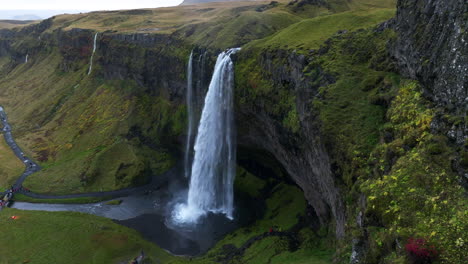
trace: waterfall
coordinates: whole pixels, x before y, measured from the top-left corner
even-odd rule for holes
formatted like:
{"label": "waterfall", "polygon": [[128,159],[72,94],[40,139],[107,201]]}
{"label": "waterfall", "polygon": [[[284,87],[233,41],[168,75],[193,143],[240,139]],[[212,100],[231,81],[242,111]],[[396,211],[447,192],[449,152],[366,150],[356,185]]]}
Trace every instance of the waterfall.
{"label": "waterfall", "polygon": [[187,70],[187,81],[186,102],[187,106],[188,122],[184,163],[185,178],[189,178],[191,174],[192,163],[193,159],[193,146],[197,133],[197,127],[199,122],[207,87],[205,80],[205,71],[206,59],[209,55],[206,51],[196,57],[196,51],[192,51],[190,55]]}
{"label": "waterfall", "polygon": [[195,113],[193,97],[193,50],[190,55],[188,64],[187,69],[187,101],[188,123],[188,128],[186,142],[186,148],[184,161],[185,175],[188,178],[190,174],[191,156],[190,154],[192,142],[192,134],[194,123],[194,115]]}
{"label": "waterfall", "polygon": [[90,60],[89,68],[88,73],[89,76],[92,70],[93,60],[94,54],[96,50],[97,39],[98,33],[95,33],[94,37],[94,41],[92,54]]}
{"label": "waterfall", "polygon": [[210,85],[205,100],[194,148],[195,152],[190,181],[187,203],[177,205],[173,213],[173,219],[180,223],[192,223],[197,222],[198,218],[209,212],[225,214],[228,218],[233,219],[233,186],[235,174],[236,160],[233,102],[234,74],[233,63],[230,56],[241,49],[237,48],[221,53],[218,57]]}
{"label": "waterfall", "polygon": [[28,53],[25,58],[25,63],[28,63],[28,59],[29,55]]}

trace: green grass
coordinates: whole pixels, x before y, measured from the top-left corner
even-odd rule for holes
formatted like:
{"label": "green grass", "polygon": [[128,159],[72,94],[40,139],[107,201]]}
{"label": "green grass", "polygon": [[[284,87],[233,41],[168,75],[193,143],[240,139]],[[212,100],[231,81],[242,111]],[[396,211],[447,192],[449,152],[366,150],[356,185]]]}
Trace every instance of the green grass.
{"label": "green grass", "polygon": [[340,30],[350,30],[348,31],[373,27],[379,23],[392,18],[395,14],[395,8],[375,8],[367,10],[349,11],[330,15],[320,16],[315,18],[307,19],[292,25],[267,38],[253,42],[247,46],[255,48],[284,49],[296,49],[300,50],[318,49],[323,42]]}
{"label": "green grass", "polygon": [[360,162],[366,159],[375,146],[379,142],[380,132],[383,127],[386,109],[384,104],[379,102],[391,97],[397,87],[399,78],[392,73],[386,72],[386,42],[394,36],[390,30],[382,34],[376,34],[369,31],[365,31],[357,33],[352,33],[332,39],[330,43],[330,49],[313,64],[308,67],[305,73],[314,78],[320,78],[316,76],[317,69],[321,68],[337,77],[337,82],[319,89],[321,96],[313,101],[313,106],[319,113],[326,144],[332,147],[331,151],[334,160],[340,167],[340,172],[345,183],[352,187],[353,180],[362,172]]}
{"label": "green grass", "polygon": [[19,160],[6,143],[4,139],[3,134],[0,134],[0,190],[3,191],[10,187],[20,175],[21,175],[25,168],[24,164]]}
{"label": "green grass", "polygon": [[239,247],[245,243],[249,238],[268,232],[272,226],[277,226],[283,230],[288,230],[298,223],[298,217],[304,214],[305,210],[306,202],[301,191],[297,187],[281,184],[273,188],[271,196],[266,199],[266,211],[264,216],[253,224],[245,228],[242,228],[226,236],[212,251],[220,250],[221,246],[225,244],[231,244],[237,247]]}
{"label": "green grass", "polygon": [[270,10],[266,12],[247,11],[241,13],[235,17],[226,17],[207,24],[202,27],[193,27],[198,30],[187,40],[203,46],[207,46],[215,48],[224,48],[240,46],[253,40],[265,37],[272,34],[277,31],[301,20],[300,18],[293,14],[286,12],[275,10]]}
{"label": "green grass", "polygon": [[280,264],[286,263],[289,264],[327,264],[332,263],[332,258],[333,250],[322,244],[322,246],[318,240],[320,240],[308,230],[305,229],[301,231],[301,239],[303,239],[301,246],[294,252],[289,251],[289,242],[285,238],[271,237],[267,238],[253,244],[252,247],[247,250],[245,255],[243,258],[244,263],[261,264],[265,263]]}
{"label": "green grass", "polygon": [[[0,263],[7,263],[77,263],[114,263],[127,262],[138,255],[141,250],[145,251],[152,263],[167,263],[176,259],[142,238],[136,231],[116,224],[109,219],[73,212],[55,212],[23,211],[12,209],[4,209],[0,215],[0,221],[4,224],[0,225]],[[9,219],[13,215],[18,216],[17,220]]]}
{"label": "green grass", "polygon": [[241,167],[238,167],[236,172],[235,189],[240,190],[243,192],[247,193],[249,196],[254,197],[259,197],[262,191],[266,184],[266,181],[254,176]]}
{"label": "green grass", "polygon": [[14,196],[14,200],[17,201],[21,202],[38,203],[61,204],[80,204],[95,203],[103,201],[109,200],[113,197],[83,197],[79,198],[57,199],[42,199],[34,198],[21,194],[15,194]]}
{"label": "green grass", "polygon": [[107,204],[105,205],[120,205],[122,202],[122,200],[113,200],[105,203]]}

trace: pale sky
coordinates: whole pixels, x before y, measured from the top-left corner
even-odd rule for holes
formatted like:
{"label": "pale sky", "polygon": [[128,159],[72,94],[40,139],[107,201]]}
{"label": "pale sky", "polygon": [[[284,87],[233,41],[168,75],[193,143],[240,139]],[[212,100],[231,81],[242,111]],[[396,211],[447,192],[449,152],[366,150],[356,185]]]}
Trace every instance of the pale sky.
{"label": "pale sky", "polygon": [[[132,9],[147,8],[153,8],[179,5],[184,0],[0,0],[0,19],[14,19],[25,20],[42,18],[43,19],[59,14],[68,13],[76,13],[93,11],[104,10]],[[33,18],[30,17],[34,14]]]}
{"label": "pale sky", "polygon": [[0,10],[89,10],[93,11],[98,10],[133,9],[144,8],[152,8],[168,6],[174,6],[179,4],[184,0],[0,0]]}

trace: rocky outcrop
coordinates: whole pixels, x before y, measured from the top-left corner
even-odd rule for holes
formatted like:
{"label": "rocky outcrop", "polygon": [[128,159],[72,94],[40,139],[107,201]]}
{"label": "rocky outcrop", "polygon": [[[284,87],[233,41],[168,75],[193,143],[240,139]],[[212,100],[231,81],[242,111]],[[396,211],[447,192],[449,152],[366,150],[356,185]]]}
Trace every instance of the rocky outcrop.
{"label": "rocky outcrop", "polygon": [[83,64],[88,63],[89,58],[91,55],[93,48],[93,37],[94,33],[90,30],[78,29],[73,29],[66,31],[58,30],[56,33],[57,45],[60,52],[62,56],[63,60],[61,64],[61,70],[66,71],[73,71],[79,69]]}
{"label": "rocky outcrop", "polygon": [[[16,65],[24,62],[27,54],[33,55],[49,47],[49,45],[45,45],[40,37],[47,36],[47,37],[51,34],[43,34],[52,24],[52,18],[43,21],[40,23],[27,26],[21,28],[9,29],[0,29],[0,57],[5,56],[10,57],[10,69]],[[24,39],[21,42],[17,41],[19,39]]]}
{"label": "rocky outcrop", "polygon": [[[172,101],[181,101],[185,92],[186,83],[184,77],[186,69],[186,62],[187,58],[181,58],[177,57],[168,49],[170,40],[168,37],[155,35],[143,34],[124,35],[118,34],[107,34],[105,33],[98,36],[98,46],[96,55],[97,59],[97,65],[102,66],[99,74],[106,79],[133,80],[150,91],[154,95],[163,95]],[[175,44],[183,49],[185,43]]]}
{"label": "rocky outcrop", "polygon": [[[468,143],[468,125],[466,121],[466,115],[468,111],[468,6],[467,2],[463,0],[399,0],[397,16],[394,27],[398,34],[396,41],[392,44],[390,49],[393,56],[397,60],[401,72],[410,78],[417,79],[423,86],[426,95],[441,109],[432,122],[431,127],[434,133],[446,135],[453,143],[461,148],[461,153],[467,153]],[[461,175],[462,184],[468,189],[468,167],[461,162],[462,157],[453,162],[454,169]]]}
{"label": "rocky outcrop", "polygon": [[[465,116],[468,109],[468,20],[466,15],[468,11],[468,3],[463,0],[416,0],[399,0],[395,28],[399,36],[391,48],[391,52],[398,62],[400,67],[400,71],[409,77],[418,80],[423,84],[426,94],[438,105],[446,109],[447,113],[458,116]],[[462,122],[455,125],[444,122],[433,125],[436,130],[445,130],[441,127],[447,126],[446,134],[461,146],[468,137],[468,127]]]}
{"label": "rocky outcrop", "polygon": [[[264,78],[272,80],[273,90],[277,92],[281,90],[290,92],[295,99],[295,106],[300,124],[299,130],[294,132],[287,128],[278,117],[265,110],[266,105],[277,104],[281,102],[269,101],[269,97],[259,98],[249,103],[239,104],[237,111],[237,123],[239,127],[238,141],[241,148],[260,149],[269,153],[278,161],[292,179],[302,188],[309,203],[314,209],[321,223],[328,225],[331,217],[335,219],[336,236],[339,238],[344,236],[345,212],[343,203],[331,169],[330,159],[320,134],[320,123],[317,116],[311,108],[311,100],[317,95],[319,87],[332,83],[334,79],[323,72],[309,78],[303,74],[305,68],[309,63],[308,59],[302,55],[279,50],[280,51],[263,53],[259,65],[265,74]],[[240,55],[242,59],[247,59],[250,53]],[[242,94],[236,99],[241,101]]]}

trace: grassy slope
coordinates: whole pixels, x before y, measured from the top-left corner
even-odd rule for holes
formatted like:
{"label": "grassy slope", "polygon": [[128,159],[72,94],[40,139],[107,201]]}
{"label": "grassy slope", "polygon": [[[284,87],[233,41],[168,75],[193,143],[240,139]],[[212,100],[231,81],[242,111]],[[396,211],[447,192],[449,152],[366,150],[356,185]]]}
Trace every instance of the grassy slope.
{"label": "grassy slope", "polygon": [[15,181],[21,174],[24,170],[24,165],[14,154],[6,143],[2,134],[0,134],[0,190],[3,191],[12,185]]}
{"label": "grassy slope", "polygon": [[[135,85],[130,82],[107,82],[97,81],[85,75],[86,65],[81,71],[66,73],[58,71],[60,57],[53,52],[41,57],[31,59],[30,63],[18,66],[0,81],[0,101],[8,113],[19,144],[24,147],[25,152],[35,158],[43,167],[42,171],[28,178],[24,185],[35,191],[60,193],[83,192],[118,189],[139,183],[146,177],[145,166],[151,166],[155,172],[162,172],[171,166],[172,159],[164,149],[157,150],[140,148],[139,142],[129,141],[124,137],[132,124],[140,119],[129,119],[136,107],[137,98],[126,95]],[[159,104],[151,104],[150,108],[156,114],[162,111],[171,111],[172,106],[161,99]],[[174,116],[159,123],[161,125],[171,121]],[[31,120],[24,123],[20,120]],[[44,186],[44,181],[49,183]],[[140,108],[145,104],[139,104]]]}
{"label": "grassy slope", "polygon": [[287,49],[318,49],[322,43],[339,30],[356,30],[356,29],[372,27],[379,23],[389,19],[395,15],[395,8],[372,8],[367,10],[349,11],[341,13],[313,18],[304,20],[298,23],[294,24],[274,35],[268,38],[253,42],[252,47],[257,48],[262,48],[266,47],[272,49],[280,48]]}
{"label": "grassy slope", "polygon": [[20,28],[29,25],[34,24],[39,22],[36,21],[24,21],[6,20],[0,20],[0,29],[7,29]]}
{"label": "grassy slope", "polygon": [[[174,258],[154,245],[142,239],[136,231],[116,224],[109,219],[73,212],[55,212],[23,211],[12,209],[4,209],[0,215],[0,221],[4,224],[0,225],[1,238],[0,243],[0,263],[97,263],[118,263],[122,261],[126,262],[139,255],[140,250],[144,250],[153,261],[149,263],[166,263]],[[10,219],[12,215],[18,216],[17,220]]]}

